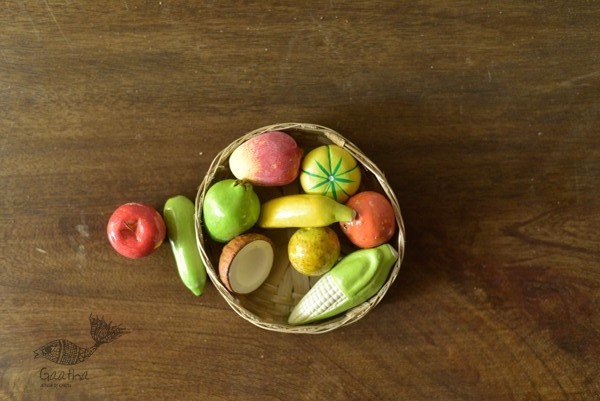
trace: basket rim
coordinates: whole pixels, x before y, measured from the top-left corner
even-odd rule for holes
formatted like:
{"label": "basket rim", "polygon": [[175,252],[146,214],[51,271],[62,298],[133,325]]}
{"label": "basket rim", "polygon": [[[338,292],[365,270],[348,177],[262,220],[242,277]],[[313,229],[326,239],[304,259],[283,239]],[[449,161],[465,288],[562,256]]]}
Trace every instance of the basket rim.
{"label": "basket rim", "polygon": [[[330,128],[318,124],[290,122],[269,125],[258,128],[243,134],[220,151],[213,159],[198,189],[195,200],[195,216],[194,214],[197,247],[210,279],[217,290],[235,312],[245,320],[260,328],[283,333],[316,334],[328,332],[355,322],[363,317],[381,301],[397,277],[404,258],[405,228],[399,203],[383,172],[355,145],[342,135]],[[204,245],[204,233],[202,229],[201,207],[204,197],[214,178],[216,173],[223,168],[233,150],[243,143],[256,136],[269,131],[290,131],[290,130],[323,136],[332,143],[346,149],[362,166],[366,171],[373,175],[391,203],[396,217],[398,243],[392,244],[398,253],[398,257],[381,289],[372,297],[366,301],[335,317],[320,322],[302,325],[292,325],[267,321],[245,308],[240,303],[225,287],[219,279],[218,270],[212,263]]]}

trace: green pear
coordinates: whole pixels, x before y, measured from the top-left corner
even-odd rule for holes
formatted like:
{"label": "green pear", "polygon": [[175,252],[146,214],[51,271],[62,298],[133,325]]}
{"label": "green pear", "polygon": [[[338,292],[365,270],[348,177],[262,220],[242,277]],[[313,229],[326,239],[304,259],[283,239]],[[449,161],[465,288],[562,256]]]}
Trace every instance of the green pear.
{"label": "green pear", "polygon": [[202,209],[203,213],[203,223],[210,237],[215,241],[225,243],[254,226],[260,214],[260,202],[258,197],[250,183],[231,179],[226,179],[213,184],[208,190],[205,196]]}

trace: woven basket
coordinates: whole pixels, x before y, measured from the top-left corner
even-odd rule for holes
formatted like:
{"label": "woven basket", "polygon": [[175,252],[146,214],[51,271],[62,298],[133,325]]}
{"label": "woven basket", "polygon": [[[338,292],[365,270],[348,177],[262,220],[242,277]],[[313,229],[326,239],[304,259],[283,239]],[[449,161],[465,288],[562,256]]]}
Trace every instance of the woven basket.
{"label": "woven basket", "polygon": [[[383,173],[354,145],[337,132],[322,126],[303,123],[283,123],[260,128],[243,135],[223,149],[213,160],[198,190],[195,202],[195,222],[198,247],[209,277],[217,290],[235,312],[248,321],[261,328],[278,332],[315,334],[327,332],[358,321],[379,303],[398,275],[404,254],[404,241],[405,231],[400,209],[396,196],[388,184]],[[295,272],[287,259],[287,241],[295,229],[262,230],[254,228],[250,231],[260,232],[269,236],[276,244],[276,258],[268,279],[254,292],[244,295],[231,294],[219,280],[218,266],[219,258],[224,245],[211,240],[203,227],[201,210],[205,194],[213,182],[233,177],[228,164],[229,155],[240,145],[249,139],[269,131],[282,131],[292,136],[303,150],[305,154],[312,149],[327,144],[335,144],[349,151],[361,165],[363,174],[359,191],[372,190],[385,194],[393,206],[398,227],[390,243],[397,249],[399,257],[392,269],[386,282],[378,293],[367,301],[335,317],[317,323],[294,326],[287,324],[287,319],[292,309],[317,280]],[[262,202],[275,197],[300,192],[299,184],[295,183],[282,188],[253,187]],[[339,235],[342,246],[341,253],[345,254],[357,249],[343,235]]]}

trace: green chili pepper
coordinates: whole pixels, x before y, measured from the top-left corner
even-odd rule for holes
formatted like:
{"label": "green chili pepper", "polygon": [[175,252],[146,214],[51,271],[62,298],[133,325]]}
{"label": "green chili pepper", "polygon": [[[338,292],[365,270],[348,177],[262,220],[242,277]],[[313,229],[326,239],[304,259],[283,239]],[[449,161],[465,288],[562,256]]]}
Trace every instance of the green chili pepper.
{"label": "green chili pepper", "polygon": [[185,286],[189,289],[197,296],[202,294],[206,281],[206,269],[200,256],[196,241],[194,222],[195,208],[191,200],[184,196],[180,195],[168,199],[164,205],[163,214],[167,230],[167,234],[175,259],[180,277]]}
{"label": "green chili pepper", "polygon": [[398,257],[397,251],[388,243],[375,248],[357,250],[343,258],[310,289],[293,309],[288,319],[288,323],[294,325],[307,323],[331,317],[350,309],[369,299],[378,292],[383,285],[391,269]]}

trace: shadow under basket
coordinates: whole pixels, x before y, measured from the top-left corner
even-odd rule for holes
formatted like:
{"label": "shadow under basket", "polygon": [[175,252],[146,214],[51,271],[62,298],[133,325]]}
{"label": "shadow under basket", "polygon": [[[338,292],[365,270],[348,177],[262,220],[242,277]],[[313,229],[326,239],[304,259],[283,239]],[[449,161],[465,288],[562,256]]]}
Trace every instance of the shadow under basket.
{"label": "shadow under basket", "polygon": [[[201,257],[206,267],[208,276],[218,291],[236,313],[249,322],[263,329],[287,333],[299,333],[316,334],[330,331],[357,321],[363,317],[380,302],[398,275],[404,254],[405,231],[400,209],[396,196],[388,184],[383,173],[354,145],[337,132],[319,125],[303,123],[283,123],[260,128],[245,134],[227,146],[214,158],[198,190],[195,202],[195,222],[197,242]],[[224,179],[235,178],[229,167],[229,157],[238,146],[256,136],[269,131],[283,131],[294,138],[305,154],[318,146],[334,144],[345,149],[357,160],[363,171],[359,191],[371,190],[384,194],[390,202],[394,210],[397,226],[395,234],[389,242],[398,252],[398,258],[391,270],[386,281],[378,293],[363,303],[334,317],[318,322],[297,326],[288,324],[287,319],[292,309],[319,278],[301,275],[290,265],[287,256],[287,242],[296,229],[267,229],[252,228],[250,232],[258,232],[267,236],[275,243],[275,260],[268,278],[258,289],[249,294],[242,295],[230,293],[219,279],[218,265],[221,252],[225,244],[216,243],[208,235],[202,223],[202,204],[207,191],[213,183]],[[280,196],[302,192],[297,179],[293,184],[283,187],[253,187],[261,202]],[[358,249],[348,241],[336,225],[331,226],[338,234],[341,245],[341,256]]]}

